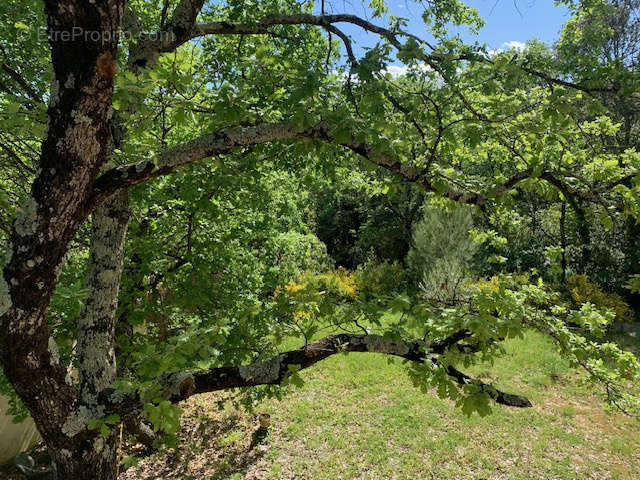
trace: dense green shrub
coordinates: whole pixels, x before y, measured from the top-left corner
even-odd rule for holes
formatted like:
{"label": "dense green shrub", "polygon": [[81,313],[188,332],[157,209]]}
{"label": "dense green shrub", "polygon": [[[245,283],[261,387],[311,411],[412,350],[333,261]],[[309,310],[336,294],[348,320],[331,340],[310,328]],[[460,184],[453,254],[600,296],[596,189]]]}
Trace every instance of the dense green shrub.
{"label": "dense green shrub", "polygon": [[589,278],[585,275],[572,275],[567,281],[567,290],[573,301],[579,304],[592,303],[595,307],[608,309],[614,312],[616,321],[621,322],[629,322],[633,321],[634,317],[633,311],[629,306],[619,295],[602,291],[598,285],[589,281]]}
{"label": "dense green shrub", "polygon": [[431,208],[426,210],[422,220],[416,224],[413,233],[413,245],[408,255],[408,262],[413,281],[420,289],[426,299],[440,303],[454,303],[462,299],[468,277],[468,272],[472,258],[478,246],[470,237],[469,232],[473,225],[473,220],[470,210],[462,207],[446,212]]}
{"label": "dense green shrub", "polygon": [[396,261],[392,262],[385,261],[380,263],[373,261],[369,261],[363,265],[359,266],[356,272],[356,277],[360,296],[363,300],[367,300],[403,291],[407,285],[407,276],[405,270],[400,263]]}
{"label": "dense green shrub", "polygon": [[283,284],[299,277],[305,272],[321,272],[332,268],[333,263],[327,252],[326,246],[313,233],[302,233],[293,231],[278,234],[271,242],[271,253],[273,257],[272,264],[269,269],[269,273],[274,277],[272,285]]}

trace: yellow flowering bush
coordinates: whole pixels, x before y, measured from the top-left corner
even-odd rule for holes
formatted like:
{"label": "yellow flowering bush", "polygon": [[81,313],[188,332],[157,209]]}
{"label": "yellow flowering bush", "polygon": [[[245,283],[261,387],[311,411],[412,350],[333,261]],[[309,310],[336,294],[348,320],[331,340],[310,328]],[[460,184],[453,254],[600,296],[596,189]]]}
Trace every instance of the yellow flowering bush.
{"label": "yellow flowering bush", "polygon": [[294,281],[291,281],[285,285],[284,289],[288,294],[293,295],[305,289],[307,285],[300,283],[298,283]]}
{"label": "yellow flowering bush", "polygon": [[311,325],[316,317],[331,304],[328,300],[338,301],[338,303],[359,299],[359,293],[356,275],[343,268],[322,273],[307,272],[295,280],[277,288],[273,294],[278,306],[281,315],[291,319],[296,325]]}
{"label": "yellow flowering bush", "polygon": [[567,281],[567,288],[572,300],[578,304],[584,304],[588,302],[599,308],[605,308],[614,311],[617,322],[633,322],[633,311],[625,301],[619,295],[602,291],[597,284],[591,283],[586,275],[572,275]]}
{"label": "yellow flowering bush", "polygon": [[482,292],[489,293],[498,293],[500,288],[498,276],[493,276],[489,279],[480,279],[476,281],[472,281],[467,284],[470,289]]}
{"label": "yellow flowering bush", "polygon": [[359,296],[359,292],[356,275],[341,267],[336,270],[323,273],[315,276],[315,281],[318,288],[326,293],[339,299],[350,300],[356,300]]}
{"label": "yellow flowering bush", "polygon": [[350,300],[356,300],[359,296],[359,289],[356,274],[341,267],[336,270],[330,271],[323,273],[313,273],[309,272],[302,275],[299,279],[290,282],[282,287],[278,287],[275,292],[275,298],[285,293],[289,296],[298,297],[309,295],[331,296],[339,299]]}
{"label": "yellow flowering bush", "polygon": [[296,323],[299,323],[305,320],[310,318],[310,313],[302,310],[298,310],[293,313],[293,318]]}

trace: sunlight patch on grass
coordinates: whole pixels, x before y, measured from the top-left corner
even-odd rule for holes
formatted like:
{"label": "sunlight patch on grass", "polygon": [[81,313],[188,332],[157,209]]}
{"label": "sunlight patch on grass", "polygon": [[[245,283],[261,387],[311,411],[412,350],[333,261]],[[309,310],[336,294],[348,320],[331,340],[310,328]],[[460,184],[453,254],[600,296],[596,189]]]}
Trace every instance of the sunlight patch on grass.
{"label": "sunlight patch on grass", "polygon": [[283,401],[267,400],[260,408],[273,414],[274,428],[269,437],[270,454],[260,461],[270,478],[340,479],[491,478],[527,479],[536,478],[575,479],[640,478],[640,441],[636,435],[638,424],[632,419],[604,413],[601,404],[581,386],[576,385],[577,374],[557,353],[549,341],[541,335],[529,331],[524,337],[506,342],[506,355],[496,360],[493,365],[477,365],[470,372],[509,391],[529,396],[535,404],[533,409],[518,410],[496,405],[488,417],[466,417],[449,402],[438,399],[435,394],[423,395],[411,385],[400,359],[389,362],[382,355],[354,354],[336,356],[302,373],[305,383],[302,388],[291,392]]}
{"label": "sunlight patch on grass", "polygon": [[257,426],[254,415],[236,409],[230,403],[220,412],[217,402],[229,393],[209,394],[193,397],[182,404],[185,410],[179,448],[141,461],[140,469],[131,469],[121,475],[120,480],[182,479],[189,478],[263,480],[267,479],[326,480],[365,479],[369,480],[462,479],[530,480],[535,479],[640,479],[640,441],[638,420],[606,413],[597,397],[577,383],[581,375],[560,358],[551,343],[540,334],[529,332],[523,338],[506,341],[506,354],[491,365],[477,365],[468,372],[507,391],[526,395],[534,402],[534,408],[518,409],[495,405],[491,414],[483,418],[476,415],[467,417],[450,402],[439,399],[434,392],[423,394],[412,385],[402,361],[381,355],[354,353],[337,355],[299,373],[305,382],[301,388],[291,389],[282,400],[268,399],[256,406],[255,411],[271,414],[272,426],[266,440],[251,447],[252,435]]}

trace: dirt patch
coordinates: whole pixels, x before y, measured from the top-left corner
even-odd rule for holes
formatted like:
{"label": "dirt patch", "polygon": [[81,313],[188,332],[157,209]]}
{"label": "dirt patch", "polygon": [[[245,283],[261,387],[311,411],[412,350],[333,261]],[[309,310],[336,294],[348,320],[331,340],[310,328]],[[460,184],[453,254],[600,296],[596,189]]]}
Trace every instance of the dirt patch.
{"label": "dirt patch", "polygon": [[[225,478],[256,480],[264,479],[264,473],[257,467],[257,463],[267,450],[262,438],[256,438],[257,422],[256,417],[240,410],[219,410],[218,403],[223,397],[219,394],[206,394],[196,396],[181,404],[184,412],[181,418],[181,429],[178,435],[178,443],[175,447],[140,459],[137,465],[132,467],[120,474],[119,480],[158,480],[221,479]],[[125,445],[123,455],[138,455],[141,451],[140,445]]]}

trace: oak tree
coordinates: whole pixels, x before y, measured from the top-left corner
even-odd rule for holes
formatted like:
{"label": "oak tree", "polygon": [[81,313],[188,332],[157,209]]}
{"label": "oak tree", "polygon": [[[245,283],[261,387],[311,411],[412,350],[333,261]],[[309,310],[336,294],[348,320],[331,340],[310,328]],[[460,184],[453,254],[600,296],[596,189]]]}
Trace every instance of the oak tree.
{"label": "oak tree", "polygon": [[[241,314],[235,302],[199,292],[198,264],[217,261],[207,254],[216,242],[201,241],[193,233],[200,214],[208,232],[223,227],[225,242],[249,232],[248,221],[224,217],[228,224],[216,226],[215,202],[253,203],[267,210],[269,203],[243,193],[247,185],[288,184],[294,190],[298,174],[378,168],[386,172],[387,189],[409,182],[423,193],[472,207],[508,209],[511,192],[523,188],[542,196],[556,195],[605,206],[630,217],[638,214],[637,152],[593,150],[593,137],[611,135],[617,127],[607,117],[600,95],[628,97],[636,79],[601,76],[583,81],[558,67],[551,52],[534,43],[525,52],[488,53],[483,45],[467,45],[447,28],[453,23],[475,30],[483,24],[475,11],[457,1],[423,1],[424,39],[405,31],[406,20],[385,15],[384,1],[368,5],[372,19],[325,9],[325,5],[290,0],[237,2],[114,0],[4,1],[0,89],[5,119],[0,139],[5,169],[2,224],[8,244],[0,282],[0,361],[6,378],[29,411],[52,454],[57,479],[114,479],[117,471],[117,435],[112,425],[143,414],[169,431],[176,425],[171,405],[199,392],[282,383],[308,366],[340,352],[374,352],[405,358],[419,387],[433,387],[471,411],[485,409],[489,400],[516,407],[530,406],[529,400],[470,378],[455,365],[472,361],[473,353],[496,354],[500,342],[532,326],[550,335],[564,352],[605,388],[608,401],[628,410],[636,405],[624,386],[639,375],[636,358],[609,344],[600,344],[569,330],[567,321],[599,333],[611,316],[587,306],[575,311],[555,304],[559,297],[542,284],[507,276],[494,288],[478,290],[473,304],[456,307],[413,305],[402,294],[392,301],[392,308],[413,313],[424,336],[411,335],[416,325],[380,334],[367,331],[307,340],[300,348],[284,352],[266,349],[267,338],[282,337],[277,311]],[[166,365],[164,346],[138,345],[137,357],[123,360],[141,296],[170,293],[172,280],[181,286],[182,302],[171,311],[156,312],[162,341],[167,339],[167,315],[181,319],[199,341],[197,349],[187,331]],[[252,279],[247,256],[222,248],[225,265],[207,280],[208,288]],[[173,262],[149,267],[159,242],[171,243],[180,228],[162,230],[159,218],[172,211],[185,225],[179,250],[169,252]],[[87,265],[82,296],[60,296],[67,262]],[[54,319],[52,301],[81,298],[73,318]],[[376,36],[376,43],[364,50],[356,46],[346,30],[356,28]],[[316,293],[291,287],[288,292],[302,303],[321,305]],[[248,348],[210,360],[225,341]],[[371,304],[345,311],[356,317],[376,314]],[[387,67],[401,61],[407,70],[394,77]],[[214,313],[225,307],[233,321],[219,322]],[[121,380],[138,376],[144,379],[130,389]],[[260,177],[265,168],[290,175]],[[576,114],[589,107],[593,112],[588,119]],[[22,198],[14,220],[14,198]],[[179,277],[189,264],[191,276]]]}

